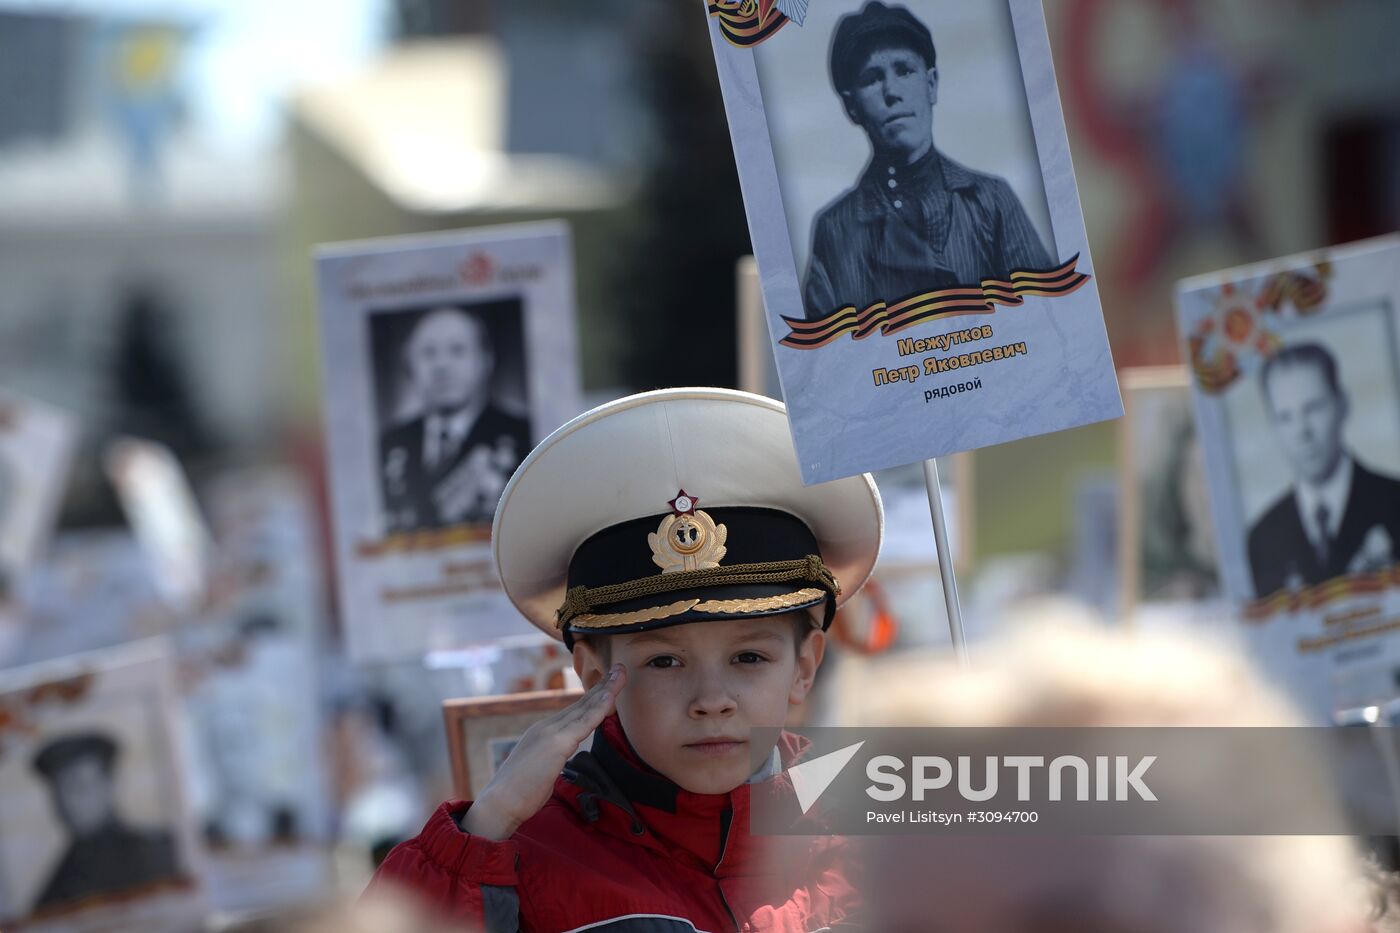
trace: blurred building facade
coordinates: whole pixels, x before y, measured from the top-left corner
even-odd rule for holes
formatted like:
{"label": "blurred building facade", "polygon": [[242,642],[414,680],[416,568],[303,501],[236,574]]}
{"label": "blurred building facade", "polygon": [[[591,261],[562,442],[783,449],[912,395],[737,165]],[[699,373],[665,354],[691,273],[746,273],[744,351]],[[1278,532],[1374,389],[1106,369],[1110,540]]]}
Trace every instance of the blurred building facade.
{"label": "blurred building facade", "polygon": [[1400,29],[1400,6],[1363,0],[1229,0],[1157,0],[1129,4],[1090,0],[1070,0],[1046,7],[1080,192],[1118,366],[1179,362],[1180,356],[1171,310],[1172,285],[1185,276],[1376,235],[1400,228],[1396,191],[1395,138],[1400,122],[1400,63],[1384,46]]}

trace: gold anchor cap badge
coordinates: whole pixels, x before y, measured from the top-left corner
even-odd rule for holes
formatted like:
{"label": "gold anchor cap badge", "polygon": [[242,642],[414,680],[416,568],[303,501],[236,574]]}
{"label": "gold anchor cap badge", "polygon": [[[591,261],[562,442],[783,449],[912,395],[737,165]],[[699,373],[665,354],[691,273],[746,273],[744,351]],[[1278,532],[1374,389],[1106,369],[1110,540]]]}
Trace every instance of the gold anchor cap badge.
{"label": "gold anchor cap badge", "polygon": [[664,573],[717,568],[726,553],[727,527],[721,524],[717,525],[707,513],[696,508],[699,498],[687,494],[683,489],[668,503],[673,513],[665,516],[655,532],[648,535],[648,542],[653,554],[653,561]]}

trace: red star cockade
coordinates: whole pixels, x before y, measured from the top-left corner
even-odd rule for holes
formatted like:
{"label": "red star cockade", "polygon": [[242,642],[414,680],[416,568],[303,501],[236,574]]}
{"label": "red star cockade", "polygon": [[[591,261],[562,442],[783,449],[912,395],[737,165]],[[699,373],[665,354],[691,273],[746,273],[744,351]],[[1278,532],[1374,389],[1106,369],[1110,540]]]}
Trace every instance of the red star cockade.
{"label": "red star cockade", "polygon": [[698,497],[690,496],[682,488],[676,497],[667,502],[675,515],[694,515],[698,501]]}

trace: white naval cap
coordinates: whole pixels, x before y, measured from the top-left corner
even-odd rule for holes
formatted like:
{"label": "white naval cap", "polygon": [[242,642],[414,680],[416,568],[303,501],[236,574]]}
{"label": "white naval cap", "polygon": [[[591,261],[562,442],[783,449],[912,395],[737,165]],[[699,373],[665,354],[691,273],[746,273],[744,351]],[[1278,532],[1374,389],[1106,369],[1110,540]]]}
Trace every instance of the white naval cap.
{"label": "white naval cap", "polygon": [[503,490],[492,529],[493,552],[504,588],[514,605],[536,626],[572,644],[571,634],[626,632],[707,619],[751,617],[827,603],[826,625],[836,607],[862,586],[874,567],[883,533],[883,513],[877,488],[868,473],[807,487],[802,484],[784,405],[763,396],[719,388],[682,388],[646,392],[609,402],[568,422],[542,441],[525,459]]}

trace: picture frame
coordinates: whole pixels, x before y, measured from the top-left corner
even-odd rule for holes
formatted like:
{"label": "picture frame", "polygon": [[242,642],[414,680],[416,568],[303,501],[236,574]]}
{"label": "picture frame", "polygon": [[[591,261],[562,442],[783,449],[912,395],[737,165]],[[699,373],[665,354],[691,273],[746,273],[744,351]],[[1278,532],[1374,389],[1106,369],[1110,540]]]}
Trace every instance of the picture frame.
{"label": "picture frame", "polygon": [[1400,683],[1400,630],[1393,621],[1400,610],[1400,259],[1400,236],[1392,235],[1189,278],[1176,285],[1177,323],[1187,364],[1212,505],[1223,590],[1241,623],[1237,628],[1255,659],[1287,685],[1295,700],[1319,722],[1331,722],[1334,711],[1394,698]]}
{"label": "picture frame", "polygon": [[1185,366],[1131,367],[1120,372],[1125,412],[1118,431],[1118,549],[1120,621],[1131,624],[1144,603],[1218,602],[1220,598],[1218,563],[1214,546],[1214,530],[1193,416],[1189,377]]}
{"label": "picture frame", "polygon": [[204,857],[185,787],[185,751],[176,717],[177,699],[174,655],[167,641],[153,640],[0,672],[0,923],[53,932],[107,929],[139,929],[174,933],[198,927],[205,915]]}
{"label": "picture frame", "polygon": [[[792,5],[716,0],[705,5],[754,249],[765,315],[804,483],[820,482],[1119,417],[1121,406],[1081,215],[1040,0],[968,5],[951,0],[906,0],[906,6],[863,5],[864,0]],[[921,54],[933,91],[911,114],[895,115],[907,132],[886,135],[852,86],[835,87],[857,43],[837,41],[846,33],[867,37],[894,27],[846,28],[852,17],[899,18],[902,35],[942,36]],[[998,222],[972,230],[958,205],[978,203],[966,216],[992,211]],[[952,201],[918,194],[927,175],[952,194]],[[921,134],[924,142],[896,153],[890,139]],[[744,366],[746,381],[763,378],[758,366]],[[853,245],[862,235],[870,249]]]}
{"label": "picture frame", "polygon": [[490,555],[490,529],[499,497],[507,481],[535,443],[582,410],[572,240],[563,222],[542,222],[321,245],[316,255],[327,442],[337,579],[350,657],[357,662],[407,660],[439,651],[491,644],[520,634],[519,619],[504,594]]}
{"label": "picture frame", "polygon": [[586,692],[580,689],[564,689],[444,700],[442,707],[450,759],[454,795],[465,800],[475,800],[521,735],[535,722],[576,702]]}

